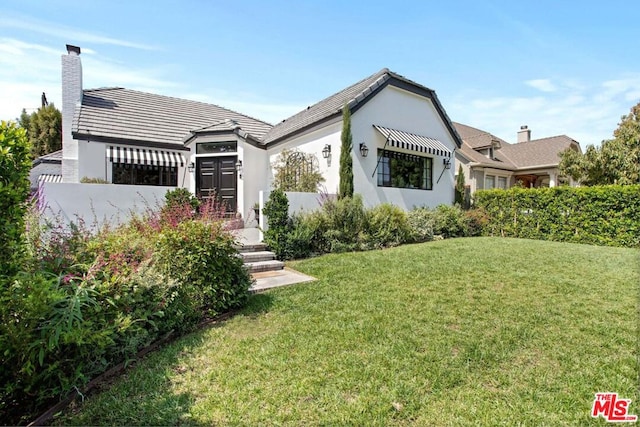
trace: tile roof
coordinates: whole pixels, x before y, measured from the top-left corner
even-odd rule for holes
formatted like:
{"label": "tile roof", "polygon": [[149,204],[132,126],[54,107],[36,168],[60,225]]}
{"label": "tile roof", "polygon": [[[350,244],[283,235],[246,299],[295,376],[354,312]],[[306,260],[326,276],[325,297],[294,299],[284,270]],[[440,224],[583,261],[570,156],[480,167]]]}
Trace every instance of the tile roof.
{"label": "tile roof", "polygon": [[376,73],[328,97],[275,125],[267,134],[263,140],[267,143],[272,142],[287,136],[296,131],[316,123],[324,119],[340,113],[345,103],[350,104],[355,102],[357,97],[361,100],[372,92],[390,78],[389,70],[385,68]]}
{"label": "tile roof", "polygon": [[33,166],[34,166],[41,163],[61,163],[62,161],[63,150],[59,150],[41,156],[33,160]]}
{"label": "tile roof", "polygon": [[500,145],[509,143],[490,133],[470,126],[455,122],[452,123],[461,137],[467,144],[471,148],[475,149],[492,146],[492,142],[497,141]]}
{"label": "tile roof", "polygon": [[384,67],[378,72],[351,85],[307,108],[275,125],[264,137],[264,143],[272,143],[283,139],[297,132],[311,127],[323,121],[341,115],[344,104],[348,104],[352,111],[392,81],[398,81],[403,84],[407,84],[430,96],[436,108],[452,135],[458,146],[462,145],[462,140],[457,133],[434,91]]}
{"label": "tile roof", "polygon": [[465,141],[462,147],[457,151],[472,162],[482,166],[506,170],[515,170],[516,166],[505,156],[500,153],[500,150],[495,150],[494,159],[491,159],[470,147]]}
{"label": "tile roof", "polygon": [[228,119],[234,120],[247,133],[259,140],[273,127],[269,123],[211,104],[120,88],[103,88],[84,91],[81,108],[76,111],[73,132],[93,136],[183,145],[183,139],[188,136],[192,130],[212,125]]}
{"label": "tile roof", "polygon": [[580,149],[579,143],[566,135],[559,135],[515,144],[509,144],[502,147],[499,151],[515,164],[519,168],[529,168],[538,166],[559,165],[559,154],[574,144]]}
{"label": "tile roof", "polygon": [[[463,139],[464,143],[460,151],[462,155],[471,161],[483,166],[514,170],[540,167],[559,164],[559,153],[575,144],[580,150],[579,143],[566,135],[562,135],[534,140],[515,144],[511,144],[485,131],[462,124],[454,122],[454,126]],[[500,148],[494,151],[495,159],[490,159],[476,150],[490,145],[492,140],[500,141]]]}

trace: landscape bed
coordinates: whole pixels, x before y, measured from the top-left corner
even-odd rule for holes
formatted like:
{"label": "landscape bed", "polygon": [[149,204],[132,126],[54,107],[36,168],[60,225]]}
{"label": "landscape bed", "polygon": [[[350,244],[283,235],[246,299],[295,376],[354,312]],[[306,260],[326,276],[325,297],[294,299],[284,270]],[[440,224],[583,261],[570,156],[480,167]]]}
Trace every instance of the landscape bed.
{"label": "landscape bed", "polygon": [[231,424],[256,425],[346,425],[493,425],[497,424],[564,425],[605,424],[589,416],[595,392],[611,391],[633,401],[629,413],[638,415],[638,295],[639,289],[638,250],[530,240],[495,238],[461,238],[375,251],[324,256],[292,263],[294,268],[318,278],[317,282],[284,288],[252,296],[247,307],[235,317],[219,325],[186,336],[142,360],[102,392],[91,395],[55,420],[58,424],[87,425],[221,425]]}

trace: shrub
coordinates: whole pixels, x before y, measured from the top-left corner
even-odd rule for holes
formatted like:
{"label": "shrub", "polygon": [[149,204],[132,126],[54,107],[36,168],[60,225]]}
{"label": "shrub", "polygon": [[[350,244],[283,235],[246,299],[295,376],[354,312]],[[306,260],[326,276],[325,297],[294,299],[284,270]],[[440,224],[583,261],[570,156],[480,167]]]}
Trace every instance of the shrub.
{"label": "shrub", "polygon": [[480,191],[475,194],[475,204],[486,212],[488,221],[484,228],[486,234],[493,235],[615,246],[640,247],[640,185],[622,186],[606,186],[584,187],[575,188],[561,187],[534,189],[513,188],[508,190],[488,190]]}
{"label": "shrub", "polygon": [[412,232],[412,239],[418,242],[424,242],[433,240],[433,228],[434,218],[433,211],[425,207],[419,207],[407,212],[408,222]]}
{"label": "shrub", "polygon": [[268,200],[265,204],[264,209],[264,213],[267,217],[268,228],[264,233],[264,241],[279,259],[288,259],[290,256],[288,249],[288,236],[291,231],[291,222],[288,213],[289,206],[287,197],[282,189],[276,188],[271,193]]}
{"label": "shrub", "polygon": [[167,191],[165,195],[165,208],[181,207],[187,205],[191,207],[194,211],[197,210],[200,205],[200,201],[189,190],[185,188],[176,188],[176,189]]}
{"label": "shrub", "polygon": [[0,262],[0,277],[4,276],[9,277],[18,272],[22,264],[22,256],[23,252],[22,237],[24,230],[24,218],[27,208],[26,203],[30,187],[28,177],[31,166],[29,143],[24,129],[17,127],[14,123],[1,121],[0,127],[0,251],[3,255]]}
{"label": "shrub", "polygon": [[110,182],[102,178],[92,177],[85,177],[87,176],[80,178],[80,183],[97,184],[110,184]]}
{"label": "shrub", "polygon": [[384,247],[397,246],[404,243],[407,243],[413,240],[413,232],[408,220],[407,214],[400,208],[390,204],[386,203],[378,205],[369,211],[369,236],[372,246],[380,248]]}
{"label": "shrub", "polygon": [[433,214],[433,231],[434,235],[440,235],[444,238],[461,237],[466,235],[466,226],[465,213],[459,206],[439,205],[436,208]]}
{"label": "shrub", "polygon": [[471,237],[478,236],[482,235],[485,228],[489,223],[489,218],[484,209],[480,208],[475,208],[475,209],[466,211],[464,212],[465,218],[465,236]]}
{"label": "shrub", "polygon": [[326,219],[326,227],[325,238],[328,246],[329,252],[341,252],[367,249],[369,238],[367,233],[369,230],[369,220],[367,211],[364,207],[362,198],[358,193],[352,197],[344,197],[337,200],[327,200],[323,205],[322,210]]}
{"label": "shrub", "polygon": [[215,315],[227,310],[238,307],[246,300],[251,280],[241,258],[237,256],[233,237],[222,229],[221,223],[206,223],[199,221],[186,221],[174,229],[166,229],[158,236],[154,256],[159,271],[176,280],[194,302],[193,310],[185,313],[186,320],[199,321],[204,314]]}
{"label": "shrub", "polygon": [[177,224],[158,221],[159,215],[148,215],[113,230],[105,229],[93,234],[80,223],[68,228],[40,223],[35,209],[29,217],[30,229],[26,236],[32,262],[24,265],[31,269],[3,280],[0,290],[0,361],[6,369],[0,370],[0,411],[3,421],[12,424],[26,421],[43,407],[116,364],[131,358],[141,349],[170,331],[183,332],[191,330],[204,317],[237,307],[246,300],[251,279],[234,248],[232,236],[224,230],[221,222],[205,220],[184,220]]}

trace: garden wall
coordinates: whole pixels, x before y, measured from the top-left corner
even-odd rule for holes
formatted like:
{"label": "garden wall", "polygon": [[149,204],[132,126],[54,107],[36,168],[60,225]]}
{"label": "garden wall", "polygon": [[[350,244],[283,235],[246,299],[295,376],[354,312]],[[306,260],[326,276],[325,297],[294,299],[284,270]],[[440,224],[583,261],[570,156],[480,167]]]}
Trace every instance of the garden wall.
{"label": "garden wall", "polygon": [[536,189],[484,190],[475,193],[475,206],[485,211],[488,217],[488,222],[484,229],[485,234],[491,235],[571,242],[611,246],[640,247],[640,185],[632,186],[606,186],[573,188],[561,187]]}
{"label": "garden wall", "polygon": [[51,218],[56,216],[61,218],[65,224],[82,218],[87,224],[97,223],[98,226],[107,223],[113,225],[120,224],[129,220],[132,213],[140,213],[149,208],[156,208],[163,204],[166,192],[173,188],[154,186],[137,186],[105,184],[62,183],[42,183],[40,190],[40,206],[46,206],[44,213],[47,217]]}

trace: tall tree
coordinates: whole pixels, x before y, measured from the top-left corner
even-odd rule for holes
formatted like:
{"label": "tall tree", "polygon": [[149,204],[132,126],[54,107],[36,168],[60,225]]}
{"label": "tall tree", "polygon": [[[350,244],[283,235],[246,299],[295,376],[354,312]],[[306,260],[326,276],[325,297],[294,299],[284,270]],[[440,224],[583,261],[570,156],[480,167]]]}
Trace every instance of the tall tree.
{"label": "tall tree", "polygon": [[351,128],[351,116],[349,107],[346,103],[343,108],[343,123],[341,137],[341,147],[339,171],[339,189],[338,198],[352,197],[354,192],[352,150],[353,146]]}
{"label": "tall tree", "polygon": [[465,178],[463,168],[461,163],[459,166],[456,183],[455,190],[454,203],[463,206],[464,199],[465,183]]}
{"label": "tall tree", "polygon": [[31,154],[33,158],[62,149],[62,121],[61,112],[55,107],[53,103],[49,104],[43,100],[43,106],[29,115],[24,108],[18,120],[20,127],[24,128],[31,146]]}
{"label": "tall tree", "polygon": [[618,127],[613,133],[614,139],[603,141],[600,147],[588,146],[583,155],[570,149],[561,153],[560,170],[562,174],[569,176],[587,186],[595,185],[618,184],[622,185],[633,184],[640,184],[640,102],[636,106],[632,107],[630,113],[622,117]]}

